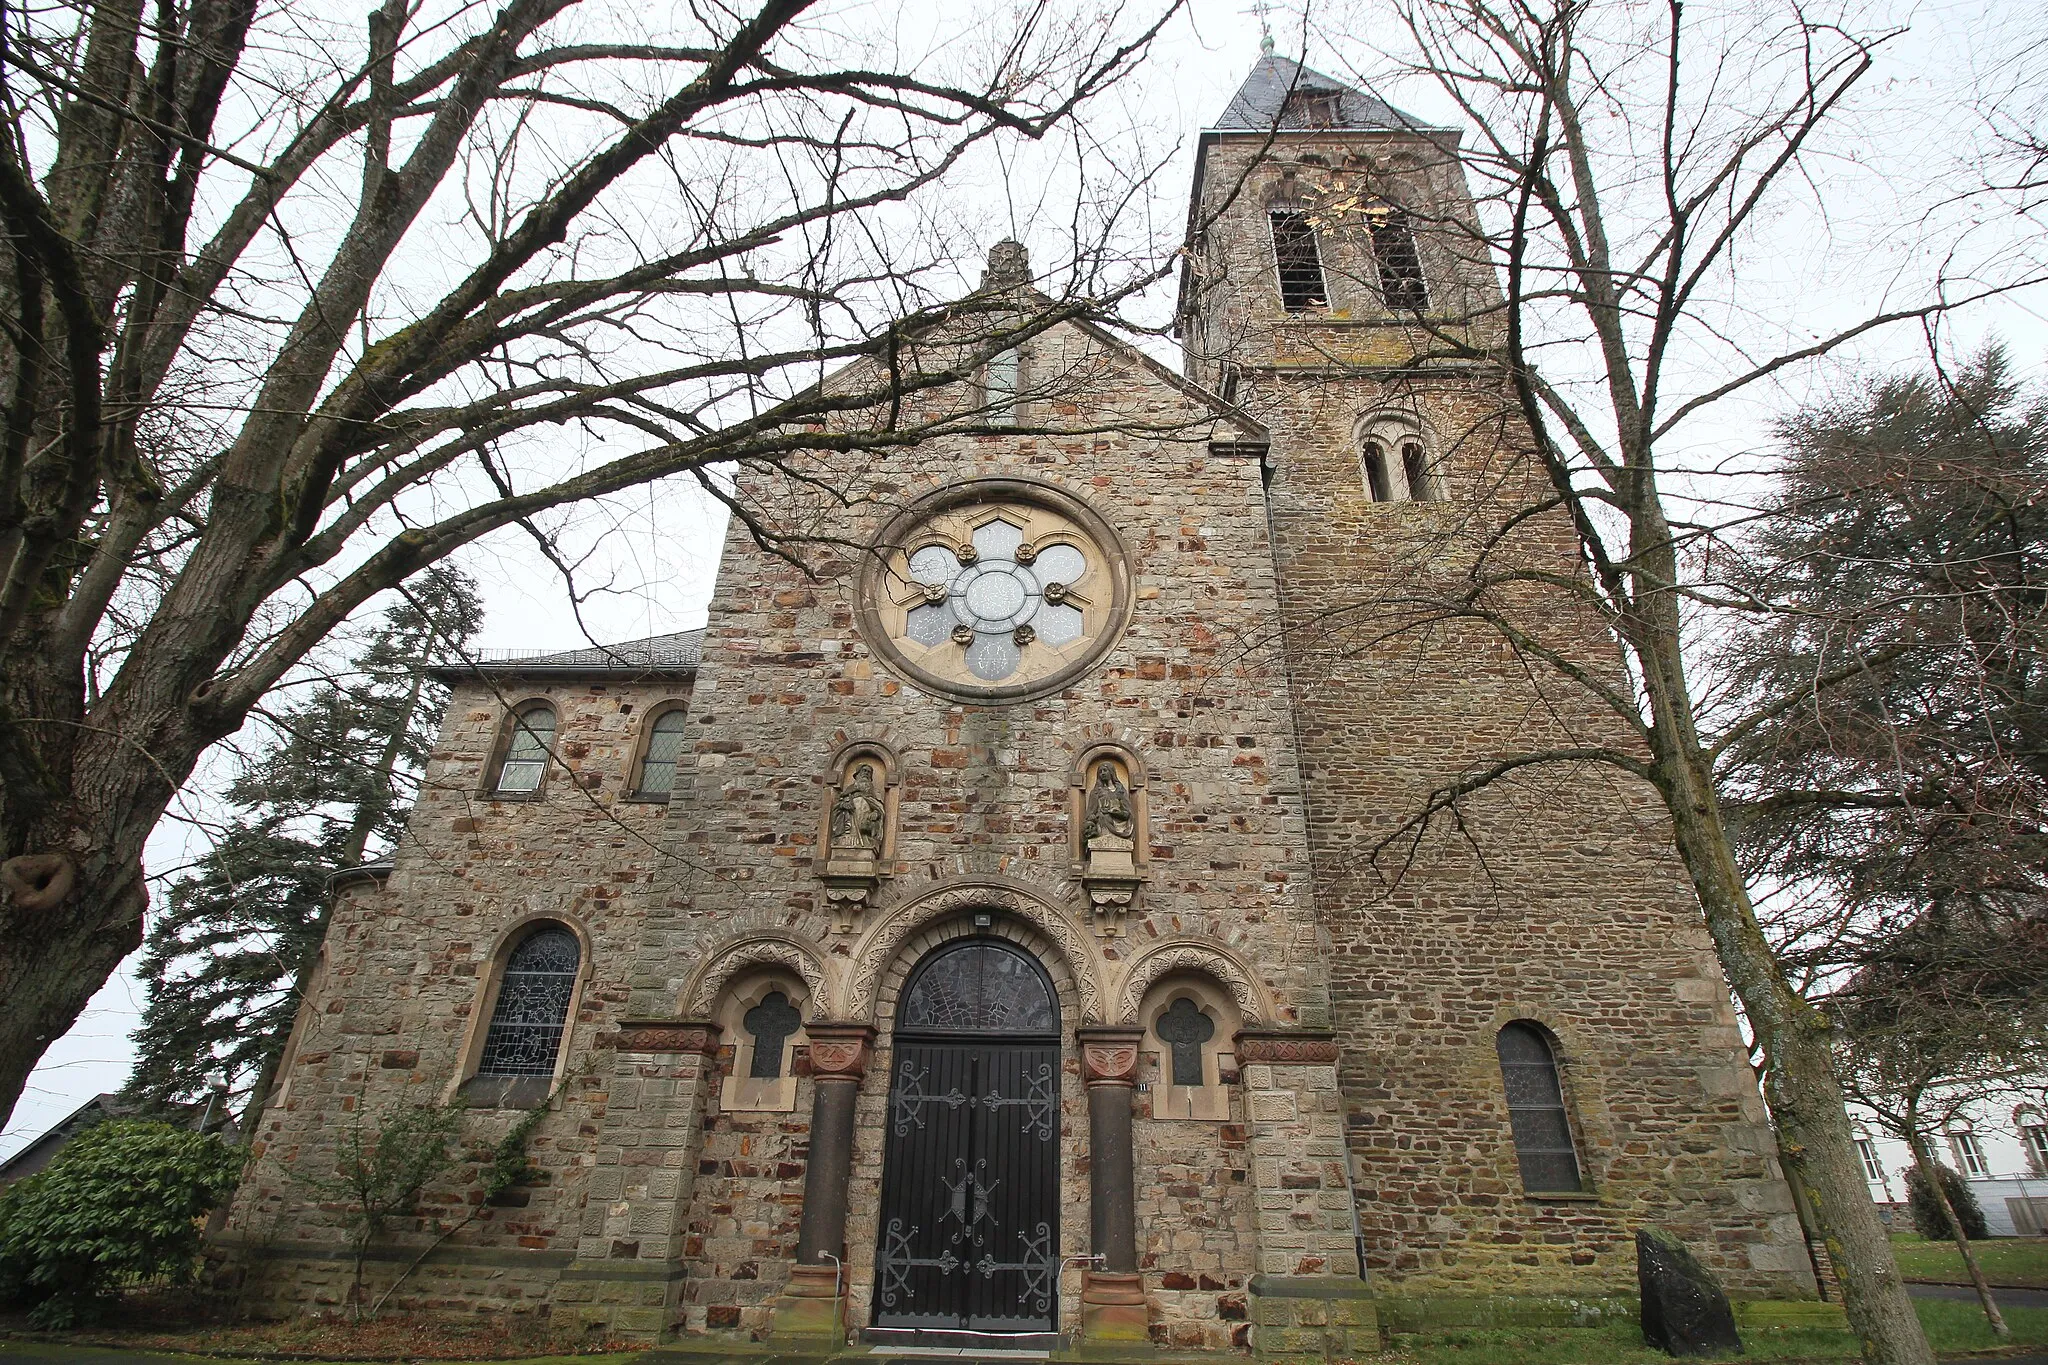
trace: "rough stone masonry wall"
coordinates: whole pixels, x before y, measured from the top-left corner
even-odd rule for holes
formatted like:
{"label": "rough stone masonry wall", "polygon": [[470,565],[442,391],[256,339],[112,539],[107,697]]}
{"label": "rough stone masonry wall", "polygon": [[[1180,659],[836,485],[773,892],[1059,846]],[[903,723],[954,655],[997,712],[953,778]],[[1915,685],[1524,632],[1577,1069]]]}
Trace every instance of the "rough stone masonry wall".
{"label": "rough stone masonry wall", "polygon": [[[339,1144],[353,1131],[372,1138],[394,1108],[451,1100],[494,951],[512,927],[532,916],[556,917],[583,929],[589,943],[560,1098],[527,1144],[539,1178],[491,1208],[476,1209],[477,1169],[466,1161],[428,1188],[417,1218],[394,1218],[366,1273],[374,1299],[440,1228],[477,1214],[394,1294],[392,1306],[545,1315],[558,1278],[573,1257],[580,1226],[590,1215],[585,1179],[611,1095],[610,1057],[598,1044],[627,1000],[627,971],[640,940],[632,898],[654,869],[665,806],[620,799],[642,719],[653,704],[687,695],[687,682],[520,681],[499,679],[504,700],[480,684],[458,684],[388,881],[342,892],[332,912],[321,976],[301,1014],[288,1066],[252,1148],[256,1162],[238,1192],[223,1241],[246,1274],[250,1303],[260,1311],[287,1312],[337,1307],[346,1301],[352,1277],[339,1195],[307,1182],[334,1177]],[[542,696],[558,708],[557,765],[535,800],[493,800],[485,794],[485,768],[500,736],[506,707]],[[461,1136],[465,1149],[497,1141],[522,1113],[481,1109],[466,1112]]]}
{"label": "rough stone masonry wall", "polygon": [[[1232,1118],[1227,1122],[1139,1117],[1134,1124],[1138,1198],[1139,1263],[1153,1304],[1155,1341],[1164,1346],[1221,1349],[1247,1346],[1246,1284],[1258,1269],[1251,1186],[1250,1138],[1241,1091],[1234,1083],[1228,1087]],[[1142,1054],[1138,1082],[1156,1096],[1163,1086],[1160,1055],[1149,1051]]]}
{"label": "rough stone masonry wall", "polygon": [[[1079,376],[1071,396],[1025,403],[1025,426],[1105,412],[1128,429],[950,438],[877,461],[850,513],[778,501],[783,491],[756,483],[744,490],[770,517],[865,542],[896,509],[932,490],[982,474],[1042,479],[1089,503],[1114,526],[1130,554],[1136,608],[1128,629],[1098,668],[1055,697],[1011,705],[970,705],[920,694],[880,664],[855,630],[856,565],[850,555],[821,555],[816,579],[759,552],[735,526],[711,613],[668,847],[692,875],[652,901],[631,981],[636,1014],[687,1013],[702,964],[756,940],[805,957],[824,982],[809,1018],[856,1017],[884,1028],[858,1104],[847,1251],[853,1322],[867,1322],[873,1288],[892,989],[858,985],[875,969],[897,981],[935,936],[963,930],[974,906],[993,908],[998,929],[1022,934],[1077,993],[1073,1023],[1118,1016],[1120,977],[1153,946],[1186,939],[1236,956],[1252,989],[1277,1002],[1277,1023],[1324,1024],[1320,939],[1311,911],[1292,726],[1269,652],[1277,609],[1257,462],[1209,449],[1215,419],[1160,377],[1109,359],[1101,342],[1071,329],[1034,341],[1024,355],[1027,387],[1058,375]],[[1127,745],[1149,771],[1149,882],[1118,938],[1096,934],[1070,862],[1069,781],[1083,747],[1103,739]],[[900,760],[895,856],[878,896],[848,935],[835,933],[816,867],[829,761],[849,741],[885,743]],[[1086,1122],[1069,1034],[1062,1123],[1062,1256],[1086,1253]],[[704,1183],[685,1218],[692,1227],[714,1215],[751,1227],[783,1228],[785,1186],[739,1185]],[[689,1326],[728,1289],[684,1284]],[[1159,1311],[1214,1323],[1216,1290],[1203,1310],[1164,1295]],[[1074,1324],[1079,1275],[1070,1269],[1061,1286],[1065,1326]]]}
{"label": "rough stone masonry wall", "polygon": [[[1719,969],[1654,793],[1605,766],[1538,768],[1466,801],[1460,827],[1441,821],[1417,847],[1392,838],[1434,785],[1507,754],[1627,742],[1621,726],[1590,694],[1513,655],[1489,626],[1424,617],[1461,589],[1474,546],[1512,511],[1548,491],[1517,447],[1527,445],[1497,386],[1472,372],[1429,375],[1402,368],[1425,341],[1384,317],[1287,319],[1279,310],[1261,222],[1243,221],[1210,234],[1231,255],[1245,403],[1273,427],[1273,526],[1289,631],[1288,666],[1304,758],[1318,903],[1333,939],[1332,976],[1347,1118],[1368,1260],[1384,1293],[1600,1292],[1632,1285],[1634,1227],[1659,1221],[1687,1240],[1738,1292],[1811,1295],[1810,1267]],[[1499,1027],[1523,1017],[1555,1033],[1590,1194],[1578,1199],[1531,1198],[1520,1182],[1493,1044]],[[1387,407],[1419,415],[1443,464],[1448,501],[1372,503],[1360,473],[1357,421]],[[1540,636],[1616,684],[1623,682],[1612,644],[1561,594],[1508,588],[1493,599]],[[1495,550],[1496,560],[1577,572],[1568,528],[1550,517],[1529,523]],[[1211,152],[1211,184],[1229,180],[1218,166],[1248,154],[1228,140]]]}

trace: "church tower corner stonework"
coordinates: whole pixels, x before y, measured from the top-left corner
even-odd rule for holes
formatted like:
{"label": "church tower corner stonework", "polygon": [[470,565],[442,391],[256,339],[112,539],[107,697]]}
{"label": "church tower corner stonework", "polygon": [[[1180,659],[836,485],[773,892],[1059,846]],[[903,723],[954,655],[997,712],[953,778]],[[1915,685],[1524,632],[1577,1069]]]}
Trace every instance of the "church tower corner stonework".
{"label": "church tower corner stonework", "polygon": [[[686,1332],[929,1345],[1144,1343],[1305,1358],[1376,1353],[1382,1326],[1441,1299],[1628,1294],[1638,1224],[1673,1227],[1740,1293],[1810,1298],[1814,1279],[1718,969],[1648,793],[1584,772],[1488,791],[1453,834],[1396,838],[1433,783],[1489,755],[1602,723],[1586,703],[1541,686],[1481,632],[1455,623],[1414,638],[1385,627],[1425,580],[1452,572],[1490,509],[1534,496],[1497,382],[1480,363],[1422,363],[1432,324],[1484,338],[1491,277],[1446,227],[1472,214],[1451,136],[1269,54],[1203,144],[1194,205],[1204,234],[1183,290],[1184,376],[1087,325],[1061,322],[989,361],[970,387],[1012,415],[862,464],[827,501],[794,484],[742,479],[751,514],[835,548],[794,565],[732,526],[705,630],[461,672],[410,828],[391,865],[338,878],[329,932],[224,1238],[253,1301],[296,1312],[340,1305],[356,1292],[347,1213],[318,1184],[405,1105],[459,1105],[472,1147],[530,1120],[531,1178],[476,1209],[458,1164],[366,1251],[364,1283],[396,1304],[525,1313],[651,1338]],[[1020,246],[992,255],[987,290],[1030,288]],[[1568,558],[1568,540],[1535,518],[1514,553]],[[1589,667],[1619,667],[1588,629]]]}

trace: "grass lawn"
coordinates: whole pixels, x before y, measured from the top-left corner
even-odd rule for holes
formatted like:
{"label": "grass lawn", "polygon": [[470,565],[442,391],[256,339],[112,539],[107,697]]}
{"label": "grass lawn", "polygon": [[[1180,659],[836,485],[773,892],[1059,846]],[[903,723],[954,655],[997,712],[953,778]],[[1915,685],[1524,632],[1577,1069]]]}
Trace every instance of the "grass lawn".
{"label": "grass lawn", "polygon": [[[1972,1249],[1989,1283],[2002,1284],[2048,1288],[2048,1237],[1996,1238],[1972,1243]],[[1967,1273],[1953,1244],[1947,1241],[1929,1242],[1913,1232],[1892,1234],[1893,1249],[1902,1273],[1909,1279],[1966,1282]]]}
{"label": "grass lawn", "polygon": [[[1544,1331],[1472,1331],[1394,1338],[1394,1352],[1376,1359],[1389,1365],[1653,1365],[1671,1358],[1643,1346],[1639,1328],[1630,1322],[1597,1328]],[[1792,1328],[1744,1333],[1745,1360],[1851,1360],[1857,1356],[1855,1342],[1846,1331],[1817,1328]],[[1938,1355],[1996,1345],[1980,1309],[1973,1303],[1920,1299],[1915,1306]],[[2048,1344],[2048,1309],[2001,1308],[2017,1344]]]}

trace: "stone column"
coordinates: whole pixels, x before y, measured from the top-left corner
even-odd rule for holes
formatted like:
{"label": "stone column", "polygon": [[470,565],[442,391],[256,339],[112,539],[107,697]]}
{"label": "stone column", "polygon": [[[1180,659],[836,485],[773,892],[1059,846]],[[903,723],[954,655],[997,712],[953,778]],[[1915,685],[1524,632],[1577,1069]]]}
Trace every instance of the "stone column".
{"label": "stone column", "polygon": [[1133,1105],[1139,1047],[1144,1030],[1131,1026],[1084,1026],[1077,1030],[1090,1117],[1091,1252],[1097,1257],[1084,1272],[1082,1296],[1083,1335],[1090,1340],[1146,1341],[1149,1327],[1142,1277],[1138,1271],[1135,1223],[1135,1158],[1133,1140]]}
{"label": "stone column", "polygon": [[1371,1287],[1360,1277],[1336,1067],[1338,1049],[1334,1033],[1313,1030],[1260,1028],[1240,1031],[1235,1038],[1252,1161],[1259,1271],[1247,1287],[1252,1350],[1260,1358],[1306,1361],[1377,1353],[1378,1327]]}
{"label": "stone column", "polygon": [[680,1285],[681,1234],[691,1202],[720,1032],[715,1023],[687,1020],[627,1020],[609,1041],[615,1053],[597,1164],[591,1169],[576,1261],[563,1272],[552,1298],[585,1324],[600,1325],[617,1336],[653,1341],[674,1322]]}
{"label": "stone column", "polygon": [[843,1258],[856,1103],[875,1030],[867,1024],[815,1022],[807,1025],[813,1104],[796,1261],[784,1292],[773,1307],[773,1330],[778,1336],[835,1337],[839,1334],[846,1287],[843,1278]]}

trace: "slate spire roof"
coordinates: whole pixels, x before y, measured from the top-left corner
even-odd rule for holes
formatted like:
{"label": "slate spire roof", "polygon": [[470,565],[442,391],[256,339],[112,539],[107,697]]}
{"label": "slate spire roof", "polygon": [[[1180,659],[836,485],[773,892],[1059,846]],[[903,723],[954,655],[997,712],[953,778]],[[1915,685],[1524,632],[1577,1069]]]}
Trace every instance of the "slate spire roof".
{"label": "slate spire roof", "polygon": [[[1268,50],[1259,59],[1214,127],[1217,131],[1264,131],[1275,129],[1422,129],[1425,123],[1368,94]],[[1326,101],[1315,100],[1313,96],[1328,96]]]}

